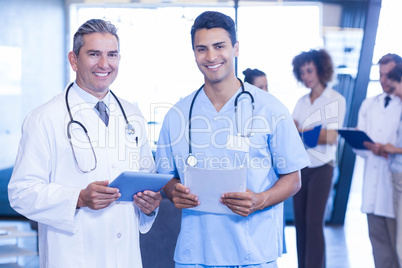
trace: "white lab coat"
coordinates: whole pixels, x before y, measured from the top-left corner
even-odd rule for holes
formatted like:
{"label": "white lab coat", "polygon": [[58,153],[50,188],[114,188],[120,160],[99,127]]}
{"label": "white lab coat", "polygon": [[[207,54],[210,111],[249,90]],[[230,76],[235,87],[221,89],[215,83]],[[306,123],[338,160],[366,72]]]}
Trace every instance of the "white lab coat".
{"label": "white lab coat", "polygon": [[[357,154],[365,159],[364,174],[362,197],[362,212],[391,218],[395,218],[393,207],[393,192],[391,174],[389,167],[389,161],[383,157],[377,156],[368,150],[354,150]],[[384,144],[389,143],[396,144],[397,130],[399,123],[402,105],[400,99],[394,96],[387,107],[388,108],[384,108],[384,99],[387,94],[384,93],[374,97],[364,100],[359,111],[359,115],[357,128],[366,132],[371,139],[375,142]]]}
{"label": "white lab coat", "polygon": [[[95,181],[112,180],[124,170],[154,172],[154,161],[147,141],[145,121],[137,107],[124,100],[120,100],[131,123],[134,127],[139,138],[137,147],[135,140],[126,138],[125,124],[121,111],[114,98],[110,96],[110,121],[107,129],[94,110],[92,104],[85,103],[72,87],[69,94],[69,101],[74,119],[82,123],[87,129],[93,144],[97,158],[97,169],[87,174],[80,173],[76,167],[71,148],[66,137],[66,128],[69,118],[65,103],[65,91],[29,114],[24,122],[22,136],[12,177],[9,184],[9,198],[11,206],[19,213],[39,223],[39,254],[41,267],[92,268],[142,267],[139,243],[139,231],[143,233],[150,229],[155,218],[144,215],[137,206],[130,202],[115,202],[105,209],[93,210],[86,208],[76,209],[77,202],[80,190],[86,188],[88,184]],[[80,153],[84,153],[91,149],[84,149]]]}

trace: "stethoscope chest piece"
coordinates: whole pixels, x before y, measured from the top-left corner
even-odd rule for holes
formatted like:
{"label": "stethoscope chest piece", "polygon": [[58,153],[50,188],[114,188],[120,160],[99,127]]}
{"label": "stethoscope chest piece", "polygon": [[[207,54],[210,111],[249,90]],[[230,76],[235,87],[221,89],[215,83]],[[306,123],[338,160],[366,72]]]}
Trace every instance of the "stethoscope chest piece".
{"label": "stethoscope chest piece", "polygon": [[130,135],[134,135],[136,131],[135,131],[134,127],[130,124],[127,124],[126,127],[126,132],[130,137]]}
{"label": "stethoscope chest piece", "polygon": [[194,155],[190,154],[189,154],[186,160],[187,165],[192,166],[190,167],[195,167],[197,164],[197,159]]}

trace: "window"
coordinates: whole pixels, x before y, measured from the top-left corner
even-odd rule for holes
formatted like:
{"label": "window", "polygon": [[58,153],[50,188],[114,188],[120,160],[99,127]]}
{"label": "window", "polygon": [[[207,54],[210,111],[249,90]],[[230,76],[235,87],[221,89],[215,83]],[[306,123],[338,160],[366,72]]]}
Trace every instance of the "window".
{"label": "window", "polygon": [[402,10],[402,1],[396,0],[382,0],[382,4],[378,27],[377,31],[376,42],[374,49],[373,60],[373,65],[371,71],[370,78],[370,82],[367,91],[367,97],[374,96],[383,92],[379,81],[379,67],[377,63],[382,56],[388,53],[394,53],[402,56],[402,47],[399,36],[399,31],[402,27],[402,22],[399,18],[399,11]]}
{"label": "window", "polygon": [[[71,12],[71,36],[80,25],[90,18],[102,18],[110,21],[118,27],[118,31],[121,41],[121,60],[118,78],[111,87],[119,96],[137,104],[150,124],[149,134],[151,142],[156,143],[159,133],[160,126],[168,109],[178,101],[200,87],[203,82],[203,77],[196,66],[191,45],[190,30],[194,20],[199,14],[206,10],[216,10],[235,18],[235,9],[231,6],[157,6],[132,5],[116,8],[104,8],[85,5],[72,5]],[[240,55],[238,59],[238,78],[243,79],[242,71],[249,67],[261,69],[268,75],[269,91],[279,99],[292,111],[299,97],[306,93],[306,89],[302,86],[297,84],[293,76],[291,62],[294,56],[304,50],[322,46],[323,42],[321,36],[320,17],[321,10],[319,4],[288,5],[265,4],[261,3],[255,5],[249,3],[238,8],[238,38],[240,45]],[[75,79],[75,73],[71,72],[71,80]]]}

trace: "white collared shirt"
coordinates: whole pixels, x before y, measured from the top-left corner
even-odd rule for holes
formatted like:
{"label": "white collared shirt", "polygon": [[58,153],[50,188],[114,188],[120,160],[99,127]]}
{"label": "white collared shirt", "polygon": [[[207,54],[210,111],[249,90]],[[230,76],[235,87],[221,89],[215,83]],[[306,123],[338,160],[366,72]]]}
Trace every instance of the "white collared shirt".
{"label": "white collared shirt", "polygon": [[[300,98],[297,103],[292,115],[294,120],[298,122],[299,128],[304,131],[315,127],[321,124],[323,129],[334,130],[341,128],[343,125],[346,109],[346,100],[341,94],[329,87],[327,87],[319,97],[311,104],[310,93],[307,94]],[[320,144],[315,147],[307,149],[311,164],[309,167],[312,168],[317,167],[336,160],[336,151],[337,145],[324,144]]]}
{"label": "white collared shirt", "polygon": [[109,89],[107,93],[105,96],[102,100],[99,100],[98,98],[79,87],[77,83],[75,82],[72,87],[80,98],[84,100],[87,103],[91,104],[98,115],[99,115],[99,113],[95,106],[99,101],[103,101],[105,103],[107,111],[107,113],[110,117],[110,98],[111,94]]}

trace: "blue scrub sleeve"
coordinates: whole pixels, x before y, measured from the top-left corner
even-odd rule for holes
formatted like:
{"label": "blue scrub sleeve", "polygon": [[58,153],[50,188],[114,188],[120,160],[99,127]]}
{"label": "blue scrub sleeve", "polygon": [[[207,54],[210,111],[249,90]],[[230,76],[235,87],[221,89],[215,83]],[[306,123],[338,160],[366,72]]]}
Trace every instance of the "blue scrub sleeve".
{"label": "blue scrub sleeve", "polygon": [[310,163],[309,159],[299,134],[290,113],[285,109],[281,109],[280,114],[276,115],[276,122],[271,135],[269,135],[268,141],[268,145],[271,152],[274,170],[278,174],[288,174],[299,170],[309,165]]}
{"label": "blue scrub sleeve", "polygon": [[156,169],[158,173],[165,174],[173,174],[174,177],[179,178],[179,176],[174,160],[174,156],[172,151],[171,140],[169,133],[169,118],[167,114],[163,123],[159,136],[155,159],[156,159]]}

